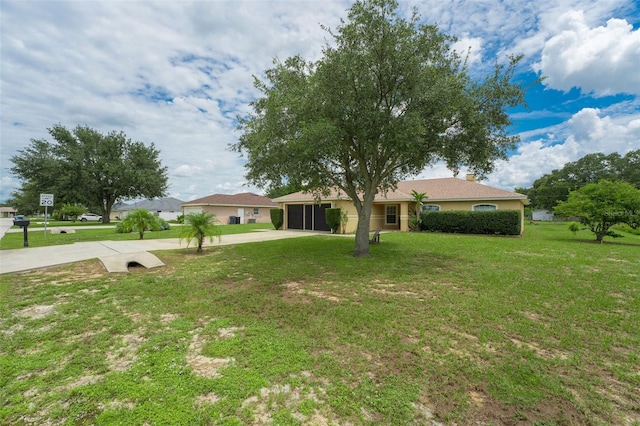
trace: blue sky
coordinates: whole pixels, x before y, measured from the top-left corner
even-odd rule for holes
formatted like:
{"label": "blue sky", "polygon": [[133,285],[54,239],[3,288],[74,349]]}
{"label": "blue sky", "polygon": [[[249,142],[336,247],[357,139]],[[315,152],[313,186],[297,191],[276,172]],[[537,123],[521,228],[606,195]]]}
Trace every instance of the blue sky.
{"label": "blue sky", "polygon": [[[169,195],[185,201],[216,193],[259,192],[245,183],[243,160],[226,148],[238,138],[235,117],[249,112],[249,102],[258,95],[253,86],[253,75],[260,76],[276,56],[282,59],[297,54],[309,59],[320,59],[322,45],[331,39],[319,24],[336,28],[352,1],[159,1],[0,1],[0,201],[4,201],[21,183],[9,173],[10,159],[32,139],[48,138],[47,128],[59,123],[71,129],[80,123],[102,131],[123,130],[131,139],[155,144],[169,170]],[[592,152],[624,153],[640,148],[640,7],[635,0],[508,0],[400,1],[402,14],[416,6],[425,23],[437,23],[442,31],[459,37],[458,50],[472,49],[469,58],[472,72],[480,75],[496,61],[504,62],[509,54],[525,54],[515,79],[527,85],[541,74],[547,79],[526,93],[530,109],[516,108],[510,112],[515,124],[511,131],[522,139],[508,162],[500,161],[484,183],[509,190],[530,186],[538,177]],[[453,176],[442,164],[434,164],[417,177]]]}

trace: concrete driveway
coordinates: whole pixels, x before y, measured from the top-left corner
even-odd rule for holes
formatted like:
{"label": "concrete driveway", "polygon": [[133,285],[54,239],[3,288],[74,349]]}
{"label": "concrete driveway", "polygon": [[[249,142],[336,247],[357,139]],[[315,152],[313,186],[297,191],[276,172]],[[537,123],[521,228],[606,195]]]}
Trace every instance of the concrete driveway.
{"label": "concrete driveway", "polygon": [[[44,247],[31,247],[8,250],[0,250],[0,274],[26,271],[80,261],[111,256],[118,254],[178,249],[187,247],[185,241],[180,242],[179,239],[151,239],[143,240],[87,242]],[[206,242],[205,246],[229,245],[292,238],[315,235],[329,235],[325,233],[317,233],[306,231],[288,231],[264,230],[243,234],[223,235],[221,241],[216,240],[213,244]],[[193,243],[189,249],[195,251]]]}

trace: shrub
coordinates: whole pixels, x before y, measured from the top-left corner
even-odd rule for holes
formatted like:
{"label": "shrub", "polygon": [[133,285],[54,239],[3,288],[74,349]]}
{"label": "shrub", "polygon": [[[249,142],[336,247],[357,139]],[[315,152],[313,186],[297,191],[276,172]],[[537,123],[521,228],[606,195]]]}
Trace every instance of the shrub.
{"label": "shrub", "polygon": [[571,222],[568,227],[569,229],[574,235],[579,231],[586,228],[581,227],[580,223],[573,221],[575,222]]}
{"label": "shrub", "polygon": [[329,208],[325,210],[325,219],[327,224],[330,228],[334,234],[339,230],[341,222],[341,208]]}
{"label": "shrub", "polygon": [[283,224],[284,214],[284,210],[275,208],[270,210],[270,214],[271,222],[276,230],[280,229],[281,228]]}
{"label": "shrub", "polygon": [[157,222],[154,224],[153,231],[165,231],[170,229],[171,227],[169,223],[165,220],[161,218],[158,218]]}
{"label": "shrub", "polygon": [[183,224],[185,219],[185,216],[183,215],[179,215],[178,217],[177,215],[176,222],[182,224]]}
{"label": "shrub", "polygon": [[520,212],[513,210],[499,210],[495,211],[449,211],[427,212],[422,213],[420,229],[423,231],[436,231],[450,233],[481,234],[519,235],[521,226],[520,219]]}

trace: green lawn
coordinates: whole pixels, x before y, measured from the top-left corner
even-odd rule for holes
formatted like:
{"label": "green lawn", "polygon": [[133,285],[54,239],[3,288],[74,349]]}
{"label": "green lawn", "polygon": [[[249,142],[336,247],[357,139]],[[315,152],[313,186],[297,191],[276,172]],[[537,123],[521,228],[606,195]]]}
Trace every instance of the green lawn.
{"label": "green lawn", "polygon": [[640,236],[631,236],[597,245],[584,230],[573,236],[563,224],[528,225],[524,238],[402,233],[383,234],[381,244],[372,246],[370,258],[353,259],[353,240],[332,235],[207,248],[202,256],[190,251],[156,252],[167,266],[153,270],[138,268],[126,275],[108,275],[95,260],[26,274],[0,275],[0,424],[115,424],[262,425],[385,424],[586,425],[640,424]]}
{"label": "green lawn", "polygon": [[[113,240],[136,240],[140,237],[137,232],[122,234],[116,233],[113,223],[109,226],[105,225],[104,229],[76,229],[75,233],[55,234],[50,233],[51,227],[48,227],[46,235],[43,227],[41,230],[28,232],[28,237],[29,247],[38,247],[73,243],[78,242]],[[220,229],[223,235],[251,232],[262,229],[273,229],[272,224],[245,224],[241,225],[221,225]],[[24,237],[22,232],[16,233],[7,233],[0,241],[0,249],[11,249],[24,248]],[[164,231],[149,231],[144,233],[144,239],[156,239],[179,238],[183,229],[181,225],[172,225],[171,229]],[[68,227],[72,225],[56,225],[62,227]]]}

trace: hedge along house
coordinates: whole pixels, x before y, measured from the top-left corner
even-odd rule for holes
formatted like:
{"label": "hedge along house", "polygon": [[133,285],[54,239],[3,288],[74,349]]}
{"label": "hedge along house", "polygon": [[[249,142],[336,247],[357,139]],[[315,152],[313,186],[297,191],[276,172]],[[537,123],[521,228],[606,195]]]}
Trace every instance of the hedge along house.
{"label": "hedge along house", "polygon": [[238,194],[215,194],[187,202],[182,204],[182,211],[184,215],[195,213],[205,212],[214,214],[219,222],[223,224],[236,223],[271,223],[270,210],[279,206],[266,197],[251,193],[240,193]]}
{"label": "hedge along house", "polygon": [[[529,202],[525,195],[500,189],[477,183],[473,175],[467,175],[467,179],[448,178],[402,181],[398,183],[397,189],[376,195],[372,211],[370,229],[409,231],[410,213],[415,211],[416,206],[411,191],[427,194],[421,206],[422,211],[436,211],[457,210],[469,211],[492,210],[517,210],[521,215],[521,234],[524,226],[524,207]],[[343,193],[332,191],[329,196],[318,200],[310,193],[297,192],[274,199],[284,211],[284,229],[299,229],[328,231],[324,213],[327,208],[341,208],[347,212],[348,220],[345,232],[350,233],[355,232],[358,218],[356,210],[350,198]]]}

